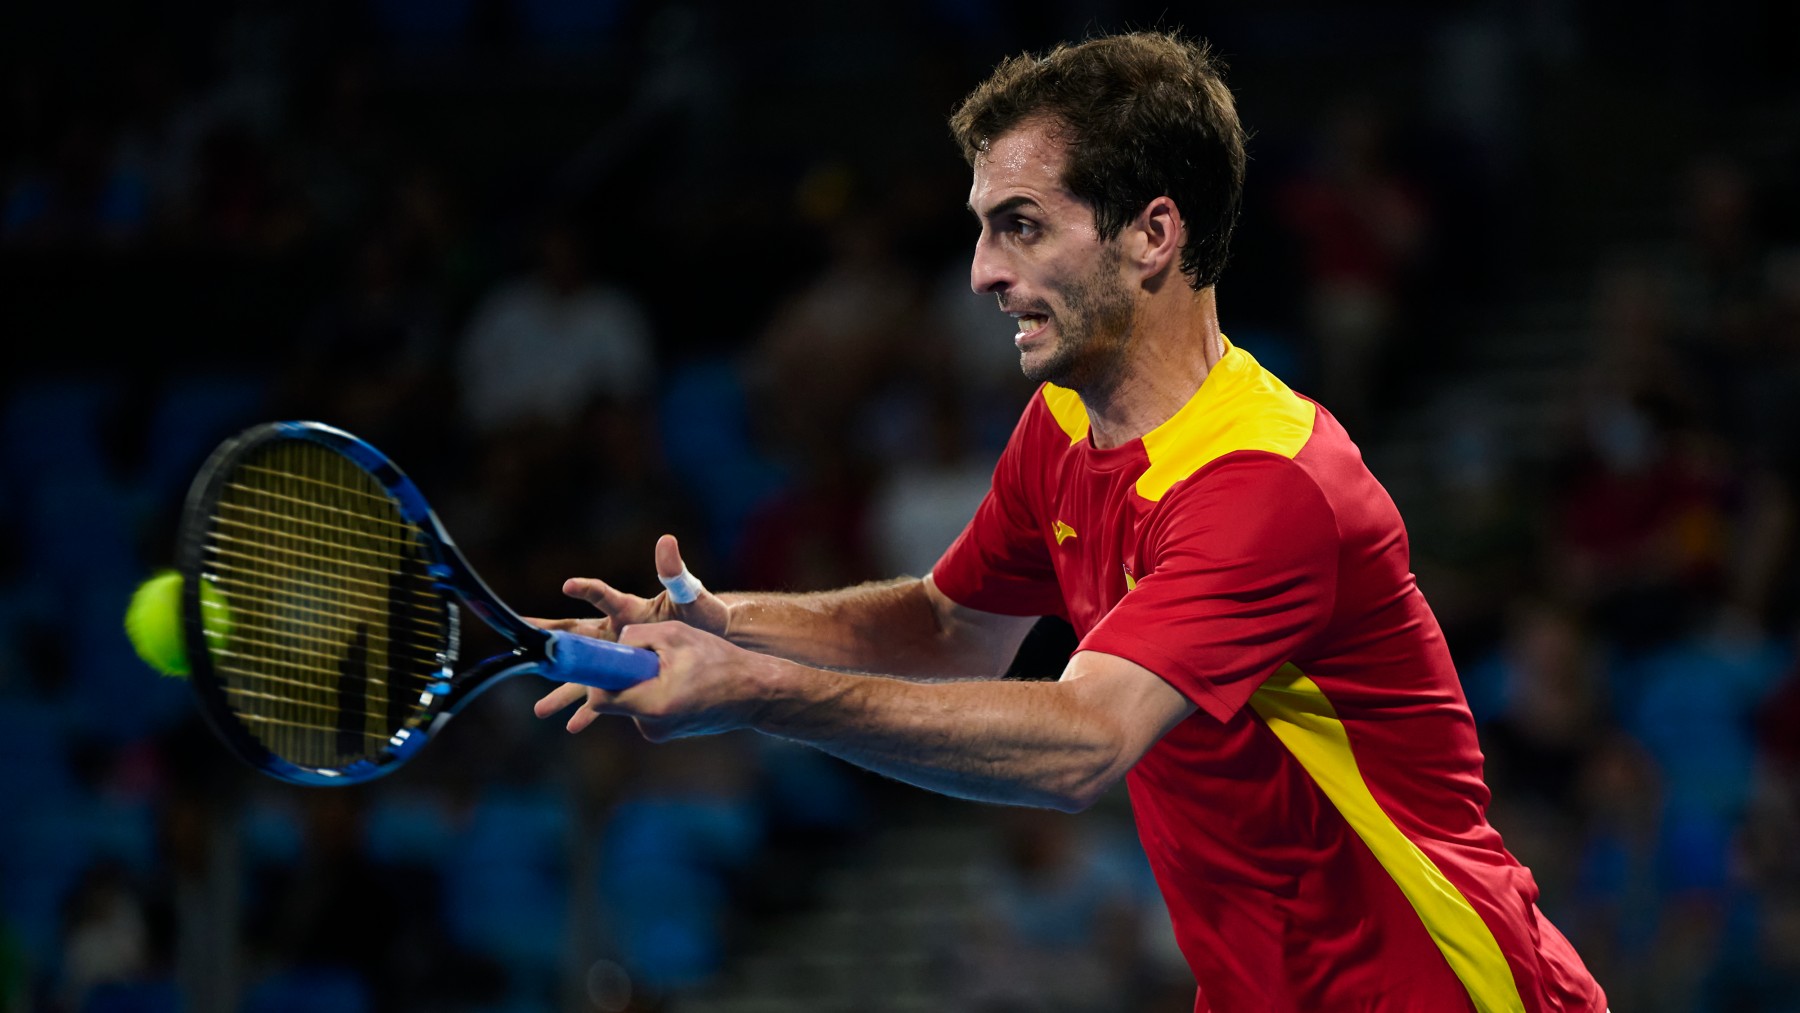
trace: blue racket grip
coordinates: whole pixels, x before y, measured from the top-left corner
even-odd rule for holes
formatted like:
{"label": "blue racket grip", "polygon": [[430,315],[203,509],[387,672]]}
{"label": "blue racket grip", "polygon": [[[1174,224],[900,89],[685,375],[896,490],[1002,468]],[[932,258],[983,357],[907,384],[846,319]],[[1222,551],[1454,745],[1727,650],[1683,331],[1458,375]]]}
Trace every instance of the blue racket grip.
{"label": "blue racket grip", "polygon": [[549,641],[546,645],[546,660],[540,667],[542,676],[553,680],[576,683],[608,690],[624,689],[656,676],[661,663],[655,652],[561,631],[549,631]]}

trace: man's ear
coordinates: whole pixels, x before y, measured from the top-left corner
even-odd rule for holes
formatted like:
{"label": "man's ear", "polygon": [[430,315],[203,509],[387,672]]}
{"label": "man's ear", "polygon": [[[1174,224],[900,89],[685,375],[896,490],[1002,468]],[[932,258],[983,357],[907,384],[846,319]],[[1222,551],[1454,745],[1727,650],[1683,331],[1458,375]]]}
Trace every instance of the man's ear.
{"label": "man's ear", "polygon": [[1185,238],[1185,224],[1174,201],[1166,196],[1159,196],[1148,203],[1128,227],[1135,240],[1130,249],[1135,265],[1146,278],[1160,275],[1179,263],[1181,246]]}

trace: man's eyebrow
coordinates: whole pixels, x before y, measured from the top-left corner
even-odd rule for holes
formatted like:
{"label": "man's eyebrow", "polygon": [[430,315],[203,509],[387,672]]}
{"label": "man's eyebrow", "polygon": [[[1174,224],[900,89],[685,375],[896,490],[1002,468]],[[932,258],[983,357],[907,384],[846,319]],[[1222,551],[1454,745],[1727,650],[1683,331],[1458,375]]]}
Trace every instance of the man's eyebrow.
{"label": "man's eyebrow", "polygon": [[977,218],[993,218],[1025,206],[1038,207],[1035,201],[1025,195],[1015,195],[999,202],[984,213],[975,209],[972,204],[966,205]]}

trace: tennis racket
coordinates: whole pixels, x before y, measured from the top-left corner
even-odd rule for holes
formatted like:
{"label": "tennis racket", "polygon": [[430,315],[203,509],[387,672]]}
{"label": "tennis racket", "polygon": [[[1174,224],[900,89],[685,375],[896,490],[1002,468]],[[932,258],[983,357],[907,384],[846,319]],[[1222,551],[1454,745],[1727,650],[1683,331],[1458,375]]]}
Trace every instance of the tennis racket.
{"label": "tennis racket", "polygon": [[[526,673],[608,689],[622,689],[657,675],[659,661],[653,652],[531,625],[500,601],[466,561],[413,483],[396,464],[364,440],[318,422],[290,421],[253,426],[223,443],[207,459],[190,490],[179,529],[178,566],[183,576],[181,609],[195,692],[207,721],[233,752],[266,775],[305,786],[361,783],[392,771],[412,756],[469,701],[502,679]],[[461,603],[507,640],[512,650],[460,667]],[[202,599],[202,581],[219,593]]]}

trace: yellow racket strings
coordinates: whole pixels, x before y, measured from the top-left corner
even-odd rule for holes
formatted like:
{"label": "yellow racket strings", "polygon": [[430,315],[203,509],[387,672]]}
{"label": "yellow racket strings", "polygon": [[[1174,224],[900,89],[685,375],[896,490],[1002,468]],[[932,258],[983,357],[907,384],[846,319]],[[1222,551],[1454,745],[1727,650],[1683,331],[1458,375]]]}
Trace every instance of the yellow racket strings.
{"label": "yellow racket strings", "polygon": [[290,440],[271,443],[249,453],[224,480],[206,538],[203,576],[223,592],[231,622],[224,638],[209,638],[209,653],[222,690],[246,730],[274,755],[303,767],[338,768],[382,754],[396,733],[423,717],[422,691],[439,674],[450,633],[443,596],[429,577],[417,529],[401,517],[394,501],[371,475],[335,451],[310,441]]}

